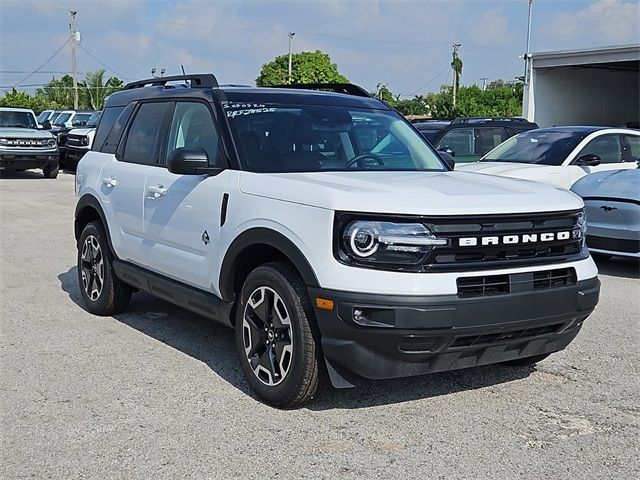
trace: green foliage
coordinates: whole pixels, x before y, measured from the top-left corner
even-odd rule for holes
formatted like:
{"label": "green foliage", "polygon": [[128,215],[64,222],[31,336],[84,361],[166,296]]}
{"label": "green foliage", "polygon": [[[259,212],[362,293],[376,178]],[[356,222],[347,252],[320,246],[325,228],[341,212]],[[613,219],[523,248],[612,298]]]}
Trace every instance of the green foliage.
{"label": "green foliage", "polygon": [[479,116],[520,116],[522,112],[522,100],[523,86],[521,82],[506,82],[501,79],[490,83],[484,91],[476,85],[460,87],[457,93],[456,108],[453,108],[452,86],[448,85],[442,85],[440,91],[436,93],[429,93],[423,96],[416,96],[412,99],[401,99],[393,94],[386,86],[379,88],[375,96],[384,100],[404,115],[429,115],[435,118],[445,118]]}
{"label": "green foliage", "polygon": [[[0,98],[0,106],[31,108],[37,113],[47,109],[63,110],[73,108],[74,97],[73,86],[73,78],[69,75],[65,75],[58,79],[52,78],[50,82],[42,88],[37,90],[33,96],[25,92],[13,90],[6,93],[4,97]],[[99,110],[103,108],[105,98],[112,93],[122,89],[124,82],[116,77],[111,77],[105,81],[105,69],[86,73],[84,80],[78,82],[79,109]]]}
{"label": "green foliage", "polygon": [[[317,49],[315,52],[306,52],[296,53],[292,55],[292,84],[311,83],[344,83],[348,82],[347,78],[339,73],[337,65],[331,62],[329,55]],[[288,53],[277,57],[270,62],[263,65],[260,73],[256,81],[257,86],[283,85],[288,83]]]}
{"label": "green foliage", "polygon": [[34,110],[36,113],[46,109],[46,103],[42,102],[42,100],[36,97],[32,96],[25,92],[19,91],[13,89],[7,92],[4,97],[0,98],[0,106],[19,108],[26,108]]}

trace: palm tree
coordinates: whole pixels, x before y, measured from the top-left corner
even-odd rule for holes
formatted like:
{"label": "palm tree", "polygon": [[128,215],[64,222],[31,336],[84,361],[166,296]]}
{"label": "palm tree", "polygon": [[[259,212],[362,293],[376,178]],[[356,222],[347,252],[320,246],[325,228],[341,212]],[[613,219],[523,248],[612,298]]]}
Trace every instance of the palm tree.
{"label": "palm tree", "polygon": [[85,80],[82,86],[82,91],[83,103],[85,104],[94,110],[101,110],[104,106],[105,98],[115,91],[121,90],[124,82],[116,77],[110,77],[105,83],[104,78],[105,70],[98,70],[94,72],[88,72],[85,76]]}

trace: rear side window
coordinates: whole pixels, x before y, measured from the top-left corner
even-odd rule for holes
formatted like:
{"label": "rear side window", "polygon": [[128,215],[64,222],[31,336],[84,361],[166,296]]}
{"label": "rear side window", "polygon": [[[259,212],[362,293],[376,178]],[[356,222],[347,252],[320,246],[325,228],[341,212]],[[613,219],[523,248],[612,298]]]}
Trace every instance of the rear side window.
{"label": "rear side window", "polygon": [[105,109],[97,128],[95,139],[93,144],[95,150],[102,151],[106,153],[115,153],[115,146],[112,152],[106,151],[102,148],[104,143],[117,120],[123,111],[125,107],[111,107]]}
{"label": "rear side window", "polygon": [[499,127],[489,127],[487,128],[479,128],[477,129],[480,142],[480,147],[476,146],[476,154],[483,155],[485,154],[500,144],[508,138],[504,129]]}
{"label": "rear side window", "polygon": [[165,117],[168,111],[174,104],[167,102],[162,103],[150,103],[142,104],[138,110],[127,135],[126,144],[124,150],[123,161],[147,165],[156,165],[157,161],[158,143]]}
{"label": "rear side window", "polygon": [[627,135],[625,138],[627,143],[625,147],[623,152],[624,156],[623,161],[636,161],[640,160],[640,136]]}

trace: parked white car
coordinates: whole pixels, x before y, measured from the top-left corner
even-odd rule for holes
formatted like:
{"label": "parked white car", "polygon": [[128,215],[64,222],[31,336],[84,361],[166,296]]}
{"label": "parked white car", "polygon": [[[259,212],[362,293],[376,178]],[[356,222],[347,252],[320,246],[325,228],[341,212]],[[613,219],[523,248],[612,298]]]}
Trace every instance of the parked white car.
{"label": "parked white car", "polygon": [[455,166],[457,170],[531,180],[548,183],[568,189],[578,180],[588,174],[611,170],[638,168],[637,162],[640,158],[640,131],[628,129],[601,127],[566,126],[533,130],[519,134],[507,140],[485,155],[479,162]]}

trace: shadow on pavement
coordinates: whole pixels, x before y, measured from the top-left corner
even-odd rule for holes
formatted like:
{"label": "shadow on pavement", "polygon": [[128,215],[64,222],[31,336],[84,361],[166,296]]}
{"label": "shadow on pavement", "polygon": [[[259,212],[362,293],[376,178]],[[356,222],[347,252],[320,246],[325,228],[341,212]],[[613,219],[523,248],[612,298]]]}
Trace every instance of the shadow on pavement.
{"label": "shadow on pavement", "polygon": [[[120,322],[170,346],[204,363],[221,377],[242,392],[255,397],[245,380],[237,358],[233,330],[145,293],[135,293],[126,311],[113,317]],[[329,387],[319,394],[306,408],[315,411],[360,408],[400,403],[486,387],[525,378],[535,371],[535,367],[506,367],[501,364],[430,375],[380,381],[367,381],[356,389],[334,389]],[[62,288],[73,302],[83,307],[75,267],[58,276]]]}
{"label": "shadow on pavement", "polygon": [[0,175],[2,179],[29,179],[44,178],[42,170],[28,170],[26,171],[1,171]]}
{"label": "shadow on pavement", "polygon": [[636,279],[640,279],[640,259],[617,257],[608,258],[599,256],[593,256],[600,274],[604,275]]}

